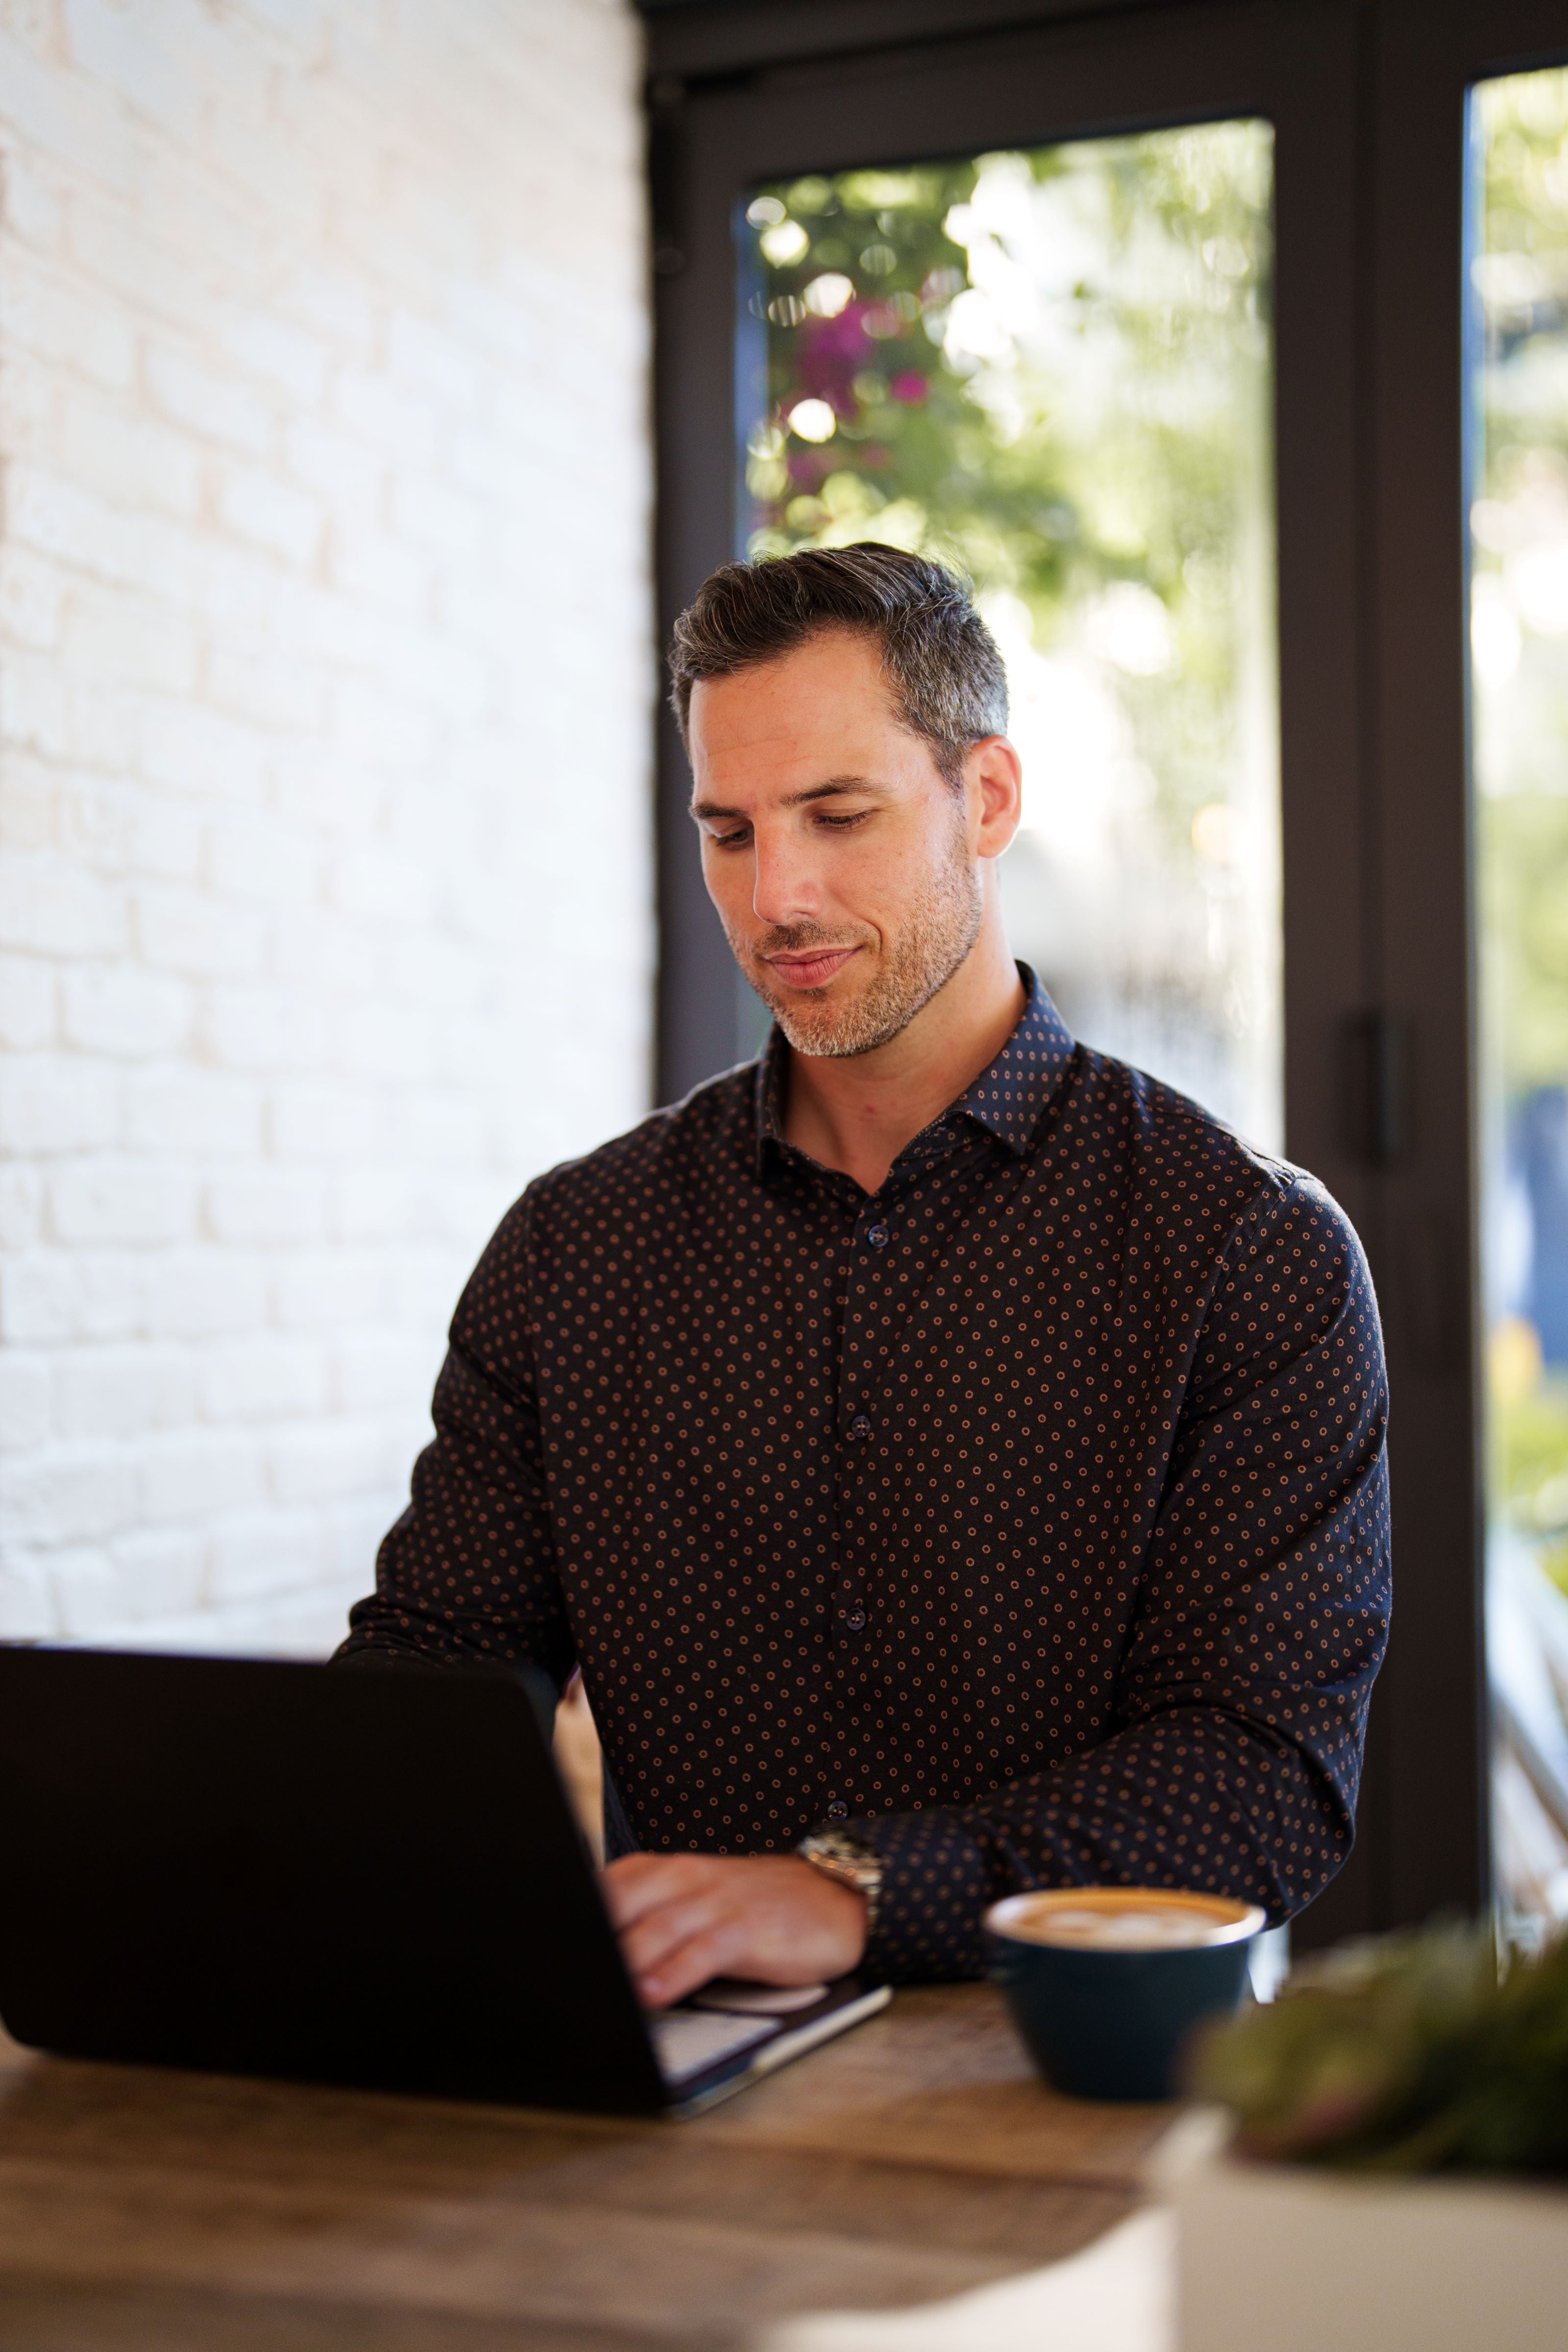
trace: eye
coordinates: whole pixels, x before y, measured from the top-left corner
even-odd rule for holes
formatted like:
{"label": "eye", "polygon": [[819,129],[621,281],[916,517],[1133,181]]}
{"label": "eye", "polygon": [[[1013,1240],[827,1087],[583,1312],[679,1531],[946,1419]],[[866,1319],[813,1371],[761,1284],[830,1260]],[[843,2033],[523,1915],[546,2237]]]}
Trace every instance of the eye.
{"label": "eye", "polygon": [[870,814],[871,811],[863,811],[856,814],[834,815],[820,815],[817,821],[824,828],[837,830],[847,830],[855,828],[865,823]]}
{"label": "eye", "polygon": [[708,838],[715,846],[727,849],[737,848],[745,845],[750,839],[750,828],[742,828],[726,833],[710,832]]}

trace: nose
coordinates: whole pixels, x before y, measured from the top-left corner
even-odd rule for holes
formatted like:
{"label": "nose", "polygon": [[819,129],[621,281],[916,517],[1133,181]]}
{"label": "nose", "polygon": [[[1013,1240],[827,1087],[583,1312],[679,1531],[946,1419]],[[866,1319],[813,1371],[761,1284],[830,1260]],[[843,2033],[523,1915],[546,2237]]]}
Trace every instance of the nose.
{"label": "nose", "polygon": [[775,830],[758,828],[754,837],[753,911],[759,922],[773,928],[819,919],[823,894],[815,868],[815,845],[795,827]]}

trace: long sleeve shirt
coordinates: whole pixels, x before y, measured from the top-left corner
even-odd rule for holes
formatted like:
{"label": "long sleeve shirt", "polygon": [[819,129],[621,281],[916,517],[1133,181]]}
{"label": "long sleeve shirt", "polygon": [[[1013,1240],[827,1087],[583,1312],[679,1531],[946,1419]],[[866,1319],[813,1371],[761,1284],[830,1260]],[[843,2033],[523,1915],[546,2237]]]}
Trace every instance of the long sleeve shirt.
{"label": "long sleeve shirt", "polygon": [[355,1607],[346,1650],[537,1662],[560,1684],[580,1664],[600,1732],[621,1843],[724,1854],[788,1851],[814,1826],[845,1825],[880,1854],[883,1889],[867,1968],[891,1979],[978,1972],[986,1903],[1021,1888],[1097,1882],[1206,1889],[1261,1902],[1278,1922],[1320,1892],[1349,1853],[1369,1694],[1385,1646],[1389,1595],[1384,1377],[1376,1307],[1362,1252],[1343,1213],[1309,1175],[1252,1150],[1184,1097],[1074,1041],[1026,969],[1027,1005],[1012,1037],[978,1081],[904,1149],[875,1196],[784,1140],[784,1044],[531,1185],[501,1223],[458,1304],[410,1506],[383,1543],[374,1596]]}

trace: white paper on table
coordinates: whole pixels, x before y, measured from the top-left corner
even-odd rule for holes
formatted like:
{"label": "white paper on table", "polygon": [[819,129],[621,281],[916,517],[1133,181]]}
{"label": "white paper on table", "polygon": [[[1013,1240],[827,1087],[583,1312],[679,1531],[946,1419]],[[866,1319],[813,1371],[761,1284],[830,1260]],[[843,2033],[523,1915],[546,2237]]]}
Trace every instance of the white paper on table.
{"label": "white paper on table", "polygon": [[1174,2293],[1174,2224],[1170,2212],[1155,2208],[1121,2223],[1079,2253],[1047,2267],[943,2301],[891,2314],[835,2313],[805,2315],[780,2325],[755,2341],[754,2352],[1175,2352]]}

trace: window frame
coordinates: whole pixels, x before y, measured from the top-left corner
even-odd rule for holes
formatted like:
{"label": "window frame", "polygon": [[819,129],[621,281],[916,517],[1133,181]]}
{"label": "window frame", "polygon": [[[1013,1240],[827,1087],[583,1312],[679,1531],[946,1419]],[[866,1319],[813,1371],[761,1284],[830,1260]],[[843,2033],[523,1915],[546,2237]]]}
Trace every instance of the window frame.
{"label": "window frame", "polygon": [[[1568,27],[1547,0],[1261,0],[1078,12],[1008,0],[921,0],[920,40],[875,46],[859,10],[835,55],[800,55],[816,21],[809,8],[666,6],[650,22],[650,155],[654,212],[660,635],[710,570],[735,551],[735,441],[712,423],[736,415],[734,216],[743,190],[768,177],[1253,114],[1275,125],[1276,362],[1287,1149],[1342,1202],[1365,1242],[1384,1309],[1392,1384],[1397,1609],[1389,1662],[1374,1701],[1355,1853],[1298,1929],[1303,1946],[1484,1904],[1489,1895],[1488,1727],[1484,1683],[1473,951],[1468,741],[1461,276],[1467,91],[1478,78],[1568,58]],[[737,975],[700,882],[684,757],[666,712],[658,750],[659,1093],[667,1100],[741,1056]]]}
{"label": "window frame", "polygon": [[1374,1002],[1397,1008],[1408,1038],[1410,1138],[1377,1184],[1370,1241],[1385,1309],[1394,1417],[1395,1636],[1375,1707],[1382,1805],[1394,1830],[1379,1886],[1379,1925],[1422,1918],[1440,1902],[1447,1852],[1462,1836],[1482,1857],[1477,1902],[1489,1899],[1489,1715],[1484,1675],[1485,1485],[1479,1277],[1476,950],[1468,690],[1469,532],[1465,275],[1468,93],[1479,79],[1568,61],[1568,21],[1545,0],[1378,0],[1367,16],[1363,165],[1366,294],[1360,365],[1365,388],[1363,560],[1372,583],[1364,760],[1373,778]]}

